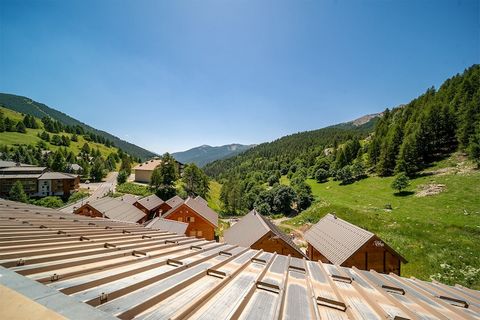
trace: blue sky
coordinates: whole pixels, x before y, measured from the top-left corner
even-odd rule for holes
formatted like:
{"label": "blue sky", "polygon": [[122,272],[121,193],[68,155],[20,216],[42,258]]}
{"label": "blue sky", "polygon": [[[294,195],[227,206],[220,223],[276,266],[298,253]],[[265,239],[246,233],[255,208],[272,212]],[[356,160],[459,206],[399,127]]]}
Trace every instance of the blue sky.
{"label": "blue sky", "polygon": [[254,143],[269,141],[290,133],[319,128],[406,103],[433,85],[438,86],[447,78],[480,61],[480,1],[363,0],[359,1],[242,0],[194,1],[16,1],[0,0],[0,91],[27,96],[64,112],[84,122],[156,152],[178,151],[203,144]]}

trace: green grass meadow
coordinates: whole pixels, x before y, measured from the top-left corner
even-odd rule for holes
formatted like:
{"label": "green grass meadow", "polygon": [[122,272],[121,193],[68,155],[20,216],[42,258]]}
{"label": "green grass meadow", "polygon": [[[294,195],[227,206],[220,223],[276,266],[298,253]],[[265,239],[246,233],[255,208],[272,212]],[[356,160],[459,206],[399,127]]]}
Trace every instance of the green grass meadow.
{"label": "green grass meadow", "polygon": [[[341,218],[377,234],[410,262],[402,267],[402,275],[428,280],[435,279],[448,284],[460,283],[469,287],[480,288],[480,172],[473,173],[426,176],[412,180],[410,186],[402,196],[396,195],[390,186],[393,178],[371,177],[342,187],[336,180],[320,184],[313,180],[307,180],[317,200],[309,209],[285,223],[295,227],[308,223],[315,223],[327,213],[335,213]],[[420,184],[444,184],[447,188],[439,194],[423,197],[416,197],[413,193]],[[387,210],[386,206],[391,206],[393,210]]]}

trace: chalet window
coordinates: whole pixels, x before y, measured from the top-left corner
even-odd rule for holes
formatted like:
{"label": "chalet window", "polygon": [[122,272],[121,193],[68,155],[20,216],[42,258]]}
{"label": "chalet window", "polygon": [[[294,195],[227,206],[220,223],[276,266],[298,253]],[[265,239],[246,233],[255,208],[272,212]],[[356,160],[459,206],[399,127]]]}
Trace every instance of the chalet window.
{"label": "chalet window", "polygon": [[202,231],[197,231],[197,236],[201,237],[203,235]]}
{"label": "chalet window", "polygon": [[196,235],[196,231],[193,231],[193,230],[189,232],[189,236],[195,236]]}
{"label": "chalet window", "polygon": [[178,217],[178,219],[177,220],[181,222],[183,222],[183,217]]}
{"label": "chalet window", "polygon": [[195,222],[195,217],[191,216],[192,217],[187,217],[186,220],[188,222]]}

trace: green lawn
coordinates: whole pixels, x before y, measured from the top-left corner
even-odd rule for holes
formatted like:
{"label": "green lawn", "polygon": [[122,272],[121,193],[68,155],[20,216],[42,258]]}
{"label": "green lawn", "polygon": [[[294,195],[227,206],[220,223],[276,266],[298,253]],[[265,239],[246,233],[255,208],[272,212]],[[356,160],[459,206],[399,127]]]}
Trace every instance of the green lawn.
{"label": "green lawn", "polygon": [[[341,218],[376,233],[406,258],[410,262],[402,267],[402,276],[413,276],[430,281],[432,275],[441,274],[434,277],[445,283],[458,283],[479,289],[480,285],[480,172],[463,175],[426,176],[413,180],[408,190],[415,191],[418,185],[435,183],[446,185],[446,190],[438,195],[423,197],[417,197],[412,194],[401,196],[396,196],[390,186],[393,178],[371,177],[346,186],[340,186],[338,182],[331,181],[321,184],[308,179],[317,201],[311,208],[286,223],[296,227],[308,223],[315,223],[327,213],[335,212]],[[394,210],[385,210],[389,204]]]}
{"label": "green lawn", "polygon": [[116,192],[124,194],[131,194],[141,196],[147,196],[153,194],[147,186],[142,185],[131,182],[126,182],[126,183],[119,185],[117,185],[116,190]]}

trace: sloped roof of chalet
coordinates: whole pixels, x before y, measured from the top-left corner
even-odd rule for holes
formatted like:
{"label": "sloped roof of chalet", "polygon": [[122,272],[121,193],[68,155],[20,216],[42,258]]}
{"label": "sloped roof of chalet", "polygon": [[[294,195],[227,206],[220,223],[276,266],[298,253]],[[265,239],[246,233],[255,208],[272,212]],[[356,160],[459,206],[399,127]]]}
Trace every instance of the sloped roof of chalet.
{"label": "sloped roof of chalet", "polygon": [[[8,201],[0,200],[0,289],[4,294],[5,288],[23,295],[22,308],[9,308],[12,299],[0,299],[0,314],[2,318],[29,317],[30,305],[39,304],[70,319],[113,319],[117,317],[124,319],[227,319],[235,315],[242,319],[288,319],[406,319],[427,318],[436,319],[479,318],[480,292],[457,285],[452,286],[431,282],[328,264],[250,249],[224,243],[218,243],[147,228],[140,225],[64,213],[52,209]],[[103,301],[99,300],[103,293],[108,293]]]}
{"label": "sloped roof of chalet", "polygon": [[[0,168],[15,167],[17,167],[17,162],[5,160],[0,160]],[[24,167],[34,167],[34,165],[20,163],[19,166]]]}
{"label": "sloped roof of chalet", "polygon": [[135,195],[129,194],[124,194],[123,196],[119,197],[120,200],[124,202],[132,205],[140,199],[140,197]]}
{"label": "sloped roof of chalet", "polygon": [[145,213],[139,209],[134,206],[130,204],[115,198],[109,197],[105,197],[87,203],[86,205],[88,205],[105,215],[107,218],[116,220],[120,221],[131,222],[137,222],[145,217]]}
{"label": "sloped roof of chalet", "polygon": [[154,194],[152,194],[152,195],[144,197],[136,201],[137,202],[145,208],[150,211],[156,209],[161,206],[164,202],[162,199]]}
{"label": "sloped roof of chalet", "polygon": [[202,197],[198,195],[198,196],[195,197],[196,202],[197,201],[200,201],[204,203],[206,205],[208,205],[208,201],[203,198]]}
{"label": "sloped roof of chalet", "polygon": [[[305,240],[309,243],[332,263],[340,265],[356,252],[375,235],[372,233],[337,217],[331,214],[327,214],[316,224],[311,227],[304,235]],[[391,249],[395,253],[405,262],[407,261],[392,249]]]}
{"label": "sloped roof of chalet", "polygon": [[259,240],[269,232],[271,232],[276,236],[284,241],[289,246],[303,256],[306,257],[305,253],[299,248],[295,244],[290,237],[281,231],[275,224],[265,217],[259,214],[255,209],[251,211],[231,227],[224,232],[224,239],[226,243],[247,247],[251,246]]}
{"label": "sloped roof of chalet", "polygon": [[218,214],[214,211],[203,201],[188,197],[184,202],[179,203],[174,207],[167,211],[162,217],[167,217],[178,209],[183,203],[196,212],[206,220],[216,227],[218,226]]}
{"label": "sloped roof of chalet", "polygon": [[46,170],[48,168],[46,167],[30,166],[26,166],[23,165],[19,166],[14,166],[10,167],[0,168],[0,172],[34,172],[34,173],[38,172],[42,172]]}
{"label": "sloped roof of chalet", "polygon": [[152,159],[150,160],[149,160],[139,164],[133,168],[133,170],[137,170],[152,171],[163,162],[159,159]]}
{"label": "sloped roof of chalet", "polygon": [[0,174],[0,179],[37,179],[42,175],[41,173],[33,174],[27,173],[25,174]]}
{"label": "sloped roof of chalet", "polygon": [[58,172],[45,172],[38,178],[41,180],[54,180],[71,179],[75,179],[79,176],[78,175],[66,173]]}
{"label": "sloped roof of chalet", "polygon": [[175,196],[171,198],[164,202],[166,203],[166,204],[172,208],[173,208],[184,202],[184,200],[180,197],[177,195],[175,195]]}
{"label": "sloped roof of chalet", "polygon": [[157,217],[145,223],[145,227],[148,228],[158,230],[162,230],[175,233],[180,235],[184,235],[188,226],[188,223],[172,220]]}

